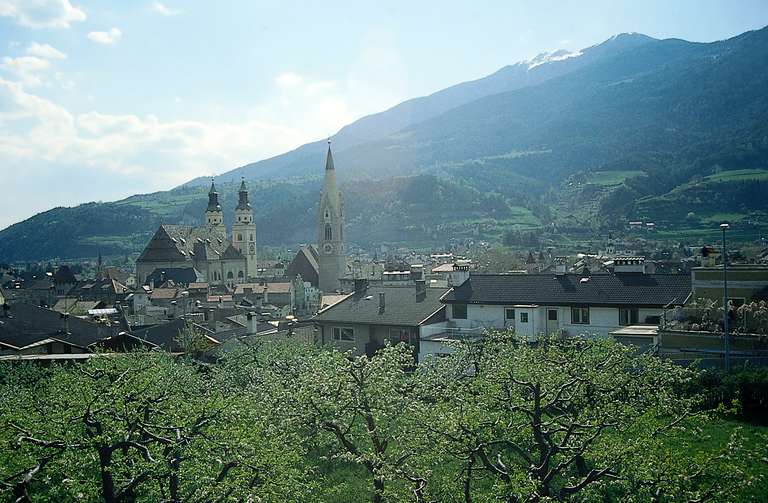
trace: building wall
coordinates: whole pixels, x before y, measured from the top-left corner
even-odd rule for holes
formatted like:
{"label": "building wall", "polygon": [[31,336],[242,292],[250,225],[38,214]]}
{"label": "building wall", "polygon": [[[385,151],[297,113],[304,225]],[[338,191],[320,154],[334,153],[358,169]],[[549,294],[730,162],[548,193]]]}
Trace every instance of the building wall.
{"label": "building wall", "polygon": [[[571,306],[552,306],[522,307],[494,305],[485,305],[469,304],[467,308],[467,319],[454,319],[452,309],[448,311],[449,320],[461,328],[472,328],[481,327],[487,329],[498,329],[513,328],[517,334],[526,337],[530,340],[534,340],[541,334],[551,334],[556,331],[564,331],[568,336],[585,335],[605,338],[609,337],[610,332],[620,327],[619,320],[619,307],[589,307],[589,324],[572,323]],[[638,323],[643,324],[648,316],[663,316],[663,308],[638,308]],[[515,320],[505,320],[505,311],[506,307],[515,308]],[[557,310],[557,322],[548,320],[548,310]],[[528,313],[528,323],[521,322],[521,313]]]}
{"label": "building wall", "polygon": [[[729,267],[727,276],[728,280],[728,296],[732,299],[743,299],[748,302],[759,292],[768,288],[768,267],[760,265],[734,265]],[[693,268],[692,274],[693,298],[705,297],[722,303],[723,291],[723,271],[721,267]]]}
{"label": "building wall", "polygon": [[[414,346],[415,350],[415,355],[418,355],[419,349],[419,333],[417,328],[404,326],[400,327],[383,325],[351,324],[327,322],[320,325],[319,343],[322,345],[330,345],[342,351],[347,351],[352,350],[353,355],[358,356],[366,354],[366,346],[372,342],[379,346],[383,346],[387,340],[393,345],[401,341],[393,331],[401,329],[408,333],[408,344]],[[353,328],[355,341],[335,341],[333,338],[333,327],[344,328]]]}
{"label": "building wall", "polygon": [[[257,277],[257,266],[256,245],[255,241],[256,235],[256,226],[252,221],[251,211],[241,212],[235,211],[236,219],[232,226],[232,245],[241,252],[246,259],[245,272],[245,279]],[[240,223],[236,220],[240,219]]]}

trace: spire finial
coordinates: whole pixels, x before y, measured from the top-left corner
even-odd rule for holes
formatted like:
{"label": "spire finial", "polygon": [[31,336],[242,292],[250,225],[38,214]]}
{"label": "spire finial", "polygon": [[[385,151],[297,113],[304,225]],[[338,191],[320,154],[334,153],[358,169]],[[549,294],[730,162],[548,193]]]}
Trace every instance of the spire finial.
{"label": "spire finial", "polygon": [[331,145],[331,141],[329,137],[328,142],[328,148],[326,162],[326,170],[334,170],[333,157],[332,158]]}

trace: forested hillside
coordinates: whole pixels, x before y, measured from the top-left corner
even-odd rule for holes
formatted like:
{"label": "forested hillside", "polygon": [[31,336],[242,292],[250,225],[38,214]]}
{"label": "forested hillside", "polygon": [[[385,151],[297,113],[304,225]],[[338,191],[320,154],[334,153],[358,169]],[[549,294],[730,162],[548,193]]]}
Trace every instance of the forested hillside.
{"label": "forested hillside", "polygon": [[[768,28],[709,44],[625,35],[584,51],[582,55],[533,66],[523,79],[523,66],[513,65],[483,80],[457,86],[358,122],[341,131],[333,151],[347,206],[348,239],[354,245],[390,243],[443,245],[452,239],[501,240],[506,232],[542,227],[554,244],[567,232],[620,233],[631,219],[659,220],[661,230],[671,237],[697,236],[697,231],[724,217],[735,223],[734,237],[752,240],[768,227],[768,199],[758,196],[768,170]],[[133,197],[117,202],[55,209],[0,231],[0,259],[17,260],[94,256],[98,249],[113,254],[139,251],[158,223],[199,223],[205,202],[204,188],[193,182],[172,191]],[[230,218],[236,183],[241,175],[251,181],[260,245],[293,245],[314,240],[314,213],[318,199],[324,145],[313,143],[276,158],[243,167],[219,177],[225,211]]]}

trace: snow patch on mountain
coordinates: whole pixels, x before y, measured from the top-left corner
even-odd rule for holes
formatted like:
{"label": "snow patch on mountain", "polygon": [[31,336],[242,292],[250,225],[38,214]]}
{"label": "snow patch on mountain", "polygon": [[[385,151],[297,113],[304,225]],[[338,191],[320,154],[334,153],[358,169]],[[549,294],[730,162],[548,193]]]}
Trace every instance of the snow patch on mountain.
{"label": "snow patch on mountain", "polygon": [[552,52],[547,52],[541,53],[534,57],[524,62],[528,67],[529,70],[541,65],[580,56],[582,55],[582,51],[572,52],[562,49]]}

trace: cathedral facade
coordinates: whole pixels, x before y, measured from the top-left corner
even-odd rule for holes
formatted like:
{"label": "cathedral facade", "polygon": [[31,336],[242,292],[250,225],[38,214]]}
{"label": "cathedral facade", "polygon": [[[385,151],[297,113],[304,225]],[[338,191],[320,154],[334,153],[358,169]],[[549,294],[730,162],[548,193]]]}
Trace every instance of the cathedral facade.
{"label": "cathedral facade", "polygon": [[257,276],[256,245],[256,229],[244,179],[239,188],[239,201],[235,211],[231,240],[227,238],[222,209],[218,197],[218,193],[213,182],[208,194],[208,204],[204,215],[205,225],[198,227],[175,225],[161,225],[150,240],[136,263],[138,284],[143,285],[155,270],[182,269],[194,268],[200,280],[213,284],[232,284],[245,282]]}

